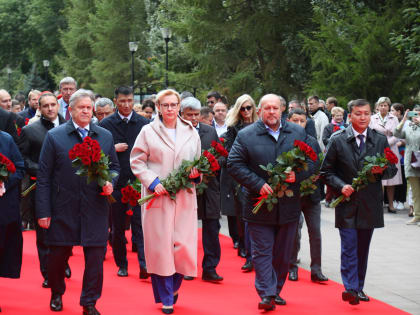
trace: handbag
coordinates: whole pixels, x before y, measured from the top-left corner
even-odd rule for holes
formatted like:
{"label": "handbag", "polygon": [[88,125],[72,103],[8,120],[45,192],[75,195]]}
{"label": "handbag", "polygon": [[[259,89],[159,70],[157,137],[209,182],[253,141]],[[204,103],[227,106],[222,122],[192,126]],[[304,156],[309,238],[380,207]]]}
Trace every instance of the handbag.
{"label": "handbag", "polygon": [[410,163],[412,168],[416,170],[420,170],[420,151],[412,151],[411,158],[411,163]]}

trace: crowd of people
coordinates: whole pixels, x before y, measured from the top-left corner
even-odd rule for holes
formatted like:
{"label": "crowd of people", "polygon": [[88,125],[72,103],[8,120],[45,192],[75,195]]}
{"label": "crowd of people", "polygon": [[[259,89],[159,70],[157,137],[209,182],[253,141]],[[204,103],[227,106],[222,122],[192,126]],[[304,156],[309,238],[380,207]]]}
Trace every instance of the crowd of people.
{"label": "crowd of people", "polygon": [[[311,279],[315,284],[329,281],[322,271],[321,202],[328,206],[338,196],[343,195],[350,199],[336,206],[336,226],[339,230],[341,242],[341,274],[345,289],[341,298],[353,305],[370,299],[363,290],[370,244],[374,229],[384,226],[384,208],[391,213],[400,212],[408,201],[410,219],[407,224],[420,226],[420,159],[420,105],[411,111],[385,97],[378,98],[373,111],[368,101],[360,99],[349,101],[346,110],[339,106],[336,98],[330,97],[324,102],[314,95],[304,101],[292,100],[288,103],[280,95],[266,94],[256,103],[250,95],[241,95],[231,106],[225,97],[214,91],[208,93],[205,106],[188,91],[179,93],[171,89],[164,90],[136,105],[132,88],[125,86],[116,87],[113,100],[77,87],[77,83],[71,76],[61,79],[57,93],[32,90],[27,98],[17,95],[13,101],[7,90],[0,90],[0,152],[14,163],[16,171],[0,184],[0,277],[19,278],[22,260],[22,229],[35,229],[40,271],[43,278],[42,287],[51,289],[50,309],[57,312],[63,309],[62,297],[66,290],[65,279],[71,277],[72,246],[83,246],[85,265],[80,303],[84,314],[100,314],[95,305],[101,295],[103,279],[103,262],[109,241],[118,277],[128,277],[126,229],[131,228],[132,250],[137,252],[140,279],[151,278],[155,302],[162,304],[162,313],[173,313],[182,281],[197,278],[197,220],[202,221],[202,242],[204,254],[201,264],[203,281],[221,283],[224,277],[216,271],[222,255],[219,239],[221,214],[226,216],[233,247],[245,262],[239,267],[245,272],[255,271],[255,288],[261,299],[258,309],[270,310],[287,303],[280,295],[286,280],[298,281],[298,255],[303,222],[307,223],[310,245]],[[177,191],[175,202],[164,186],[163,179],[179,167],[184,160],[193,161],[215,142],[222,142],[230,155],[217,159],[221,168],[216,177],[211,178],[202,194],[185,190]],[[320,158],[315,161],[308,159],[306,170],[286,172],[286,180],[293,195],[281,197],[270,211],[265,204],[257,213],[252,212],[256,199],[274,193],[268,182],[269,174],[259,166],[276,162],[277,156],[293,149],[296,139],[308,144]],[[87,137],[96,140],[109,160],[109,171],[115,175],[101,187],[77,175],[68,152]],[[364,157],[382,153],[388,146],[398,158],[398,164],[372,170],[373,179],[364,190],[355,191],[351,185],[363,165]],[[155,200],[146,205],[132,207],[123,201],[121,189],[138,179],[142,185],[142,196],[155,195]],[[300,183],[311,176],[316,188],[312,194],[300,197]],[[194,186],[204,179],[196,168],[192,168],[188,179]],[[115,202],[107,202],[111,194]]]}

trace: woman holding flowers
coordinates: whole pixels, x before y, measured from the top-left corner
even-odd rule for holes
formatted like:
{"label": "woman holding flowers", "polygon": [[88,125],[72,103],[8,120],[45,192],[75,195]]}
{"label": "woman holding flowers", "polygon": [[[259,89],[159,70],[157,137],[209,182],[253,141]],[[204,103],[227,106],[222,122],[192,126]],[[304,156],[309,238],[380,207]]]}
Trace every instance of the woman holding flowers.
{"label": "woman holding flowers", "polygon": [[[156,99],[156,104],[159,114],[151,123],[143,128],[137,138],[131,153],[131,167],[134,174],[142,183],[142,196],[153,194],[157,197],[142,206],[142,219],[147,270],[151,274],[153,290],[156,303],[162,303],[162,313],[169,314],[173,312],[173,304],[177,303],[179,289],[184,275],[197,277],[197,205],[195,188],[190,191],[183,189],[176,193],[176,200],[172,199],[160,181],[167,177],[172,171],[178,168],[183,160],[191,161],[200,156],[201,152],[201,145],[199,135],[192,125],[178,116],[180,108],[180,96],[176,91],[169,89],[159,92]],[[192,181],[200,176],[194,167],[189,175]]]}

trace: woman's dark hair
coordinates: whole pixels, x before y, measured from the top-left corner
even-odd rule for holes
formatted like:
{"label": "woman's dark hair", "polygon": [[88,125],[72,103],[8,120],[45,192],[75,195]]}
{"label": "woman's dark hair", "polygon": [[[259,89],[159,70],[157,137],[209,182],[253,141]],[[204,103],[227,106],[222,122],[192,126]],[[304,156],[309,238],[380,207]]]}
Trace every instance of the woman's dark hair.
{"label": "woman's dark hair", "polygon": [[142,110],[143,110],[148,107],[152,108],[153,111],[155,111],[155,104],[151,99],[147,99],[143,101],[142,106]]}
{"label": "woman's dark hair", "polygon": [[403,117],[404,115],[404,105],[400,103],[395,103],[390,106],[392,107],[396,110],[394,111],[398,111]]}

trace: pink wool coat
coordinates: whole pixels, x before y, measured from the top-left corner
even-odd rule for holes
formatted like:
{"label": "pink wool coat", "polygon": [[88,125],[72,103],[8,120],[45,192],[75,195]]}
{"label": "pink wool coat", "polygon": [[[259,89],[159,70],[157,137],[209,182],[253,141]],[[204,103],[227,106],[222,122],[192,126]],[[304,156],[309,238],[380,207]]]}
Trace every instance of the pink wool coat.
{"label": "pink wool coat", "polygon": [[[176,200],[172,200],[166,195],[162,195],[156,198],[150,209],[146,210],[147,203],[142,206],[142,219],[144,239],[146,265],[148,272],[163,276],[170,276],[176,272],[184,275],[197,277],[197,205],[195,188],[192,193],[182,190],[177,193]],[[158,177],[163,180],[168,174],[179,166],[183,160],[193,160],[201,155],[201,143],[198,133],[190,123],[178,118],[176,128],[176,139],[174,143],[160,119],[156,117],[149,125],[144,126],[138,136],[131,152],[130,161],[133,173],[142,183],[142,197],[153,193],[146,188]]]}
{"label": "pink wool coat", "polygon": [[[379,112],[371,117],[371,121],[369,127],[373,129],[386,136],[389,144],[392,151],[398,158],[399,161],[401,157],[398,150],[397,143],[400,139],[394,136],[393,133],[394,129],[398,126],[399,122],[397,117],[389,113],[387,115],[384,124],[379,116],[380,114]],[[382,180],[382,186],[391,186],[398,185],[402,184],[402,178],[401,167],[400,163],[397,163],[396,166],[398,170],[397,174],[393,178],[386,180]]]}

